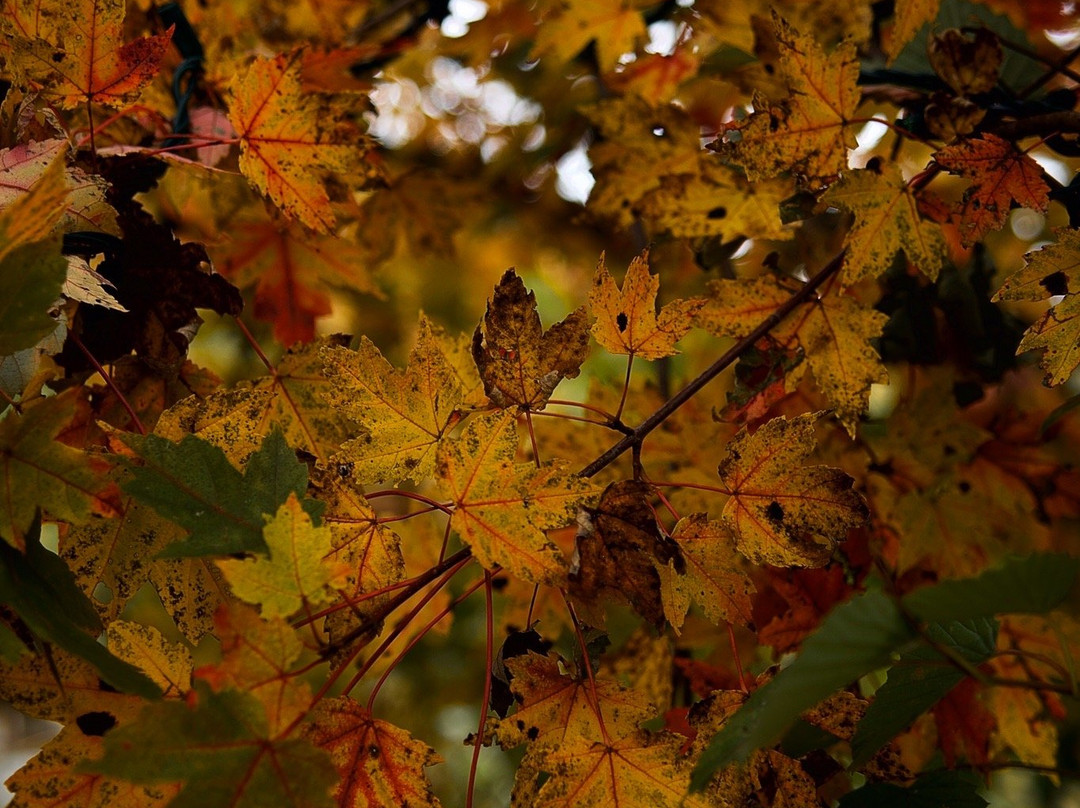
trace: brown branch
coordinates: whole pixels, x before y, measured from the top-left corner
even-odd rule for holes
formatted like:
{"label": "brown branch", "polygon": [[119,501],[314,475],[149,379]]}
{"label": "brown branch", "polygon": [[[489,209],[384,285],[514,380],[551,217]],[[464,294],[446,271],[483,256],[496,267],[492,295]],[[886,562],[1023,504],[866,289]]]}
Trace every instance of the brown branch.
{"label": "brown branch", "polygon": [[353,629],[336,641],[321,649],[318,656],[322,659],[329,658],[366,633],[375,629],[390,614],[434,579],[471,556],[470,548],[464,547],[434,566],[417,576],[409,586],[405,587],[391,599],[377,613],[366,619]]}
{"label": "brown branch", "polygon": [[607,466],[632,447],[639,446],[645,437],[664,422],[667,418],[724,370],[732,364],[801,304],[807,301],[820,285],[839,270],[843,263],[845,253],[841,252],[801,288],[776,309],[749,334],[740,340],[707,369],[668,400],[629,434],[581,470],[579,474],[584,477],[591,477]]}
{"label": "brown branch", "polygon": [[1080,111],[1065,110],[1039,115],[1034,115],[1015,120],[1006,121],[986,128],[987,130],[1007,140],[1016,140],[1024,137],[1035,136],[1047,136],[1060,133],[1080,133]]}

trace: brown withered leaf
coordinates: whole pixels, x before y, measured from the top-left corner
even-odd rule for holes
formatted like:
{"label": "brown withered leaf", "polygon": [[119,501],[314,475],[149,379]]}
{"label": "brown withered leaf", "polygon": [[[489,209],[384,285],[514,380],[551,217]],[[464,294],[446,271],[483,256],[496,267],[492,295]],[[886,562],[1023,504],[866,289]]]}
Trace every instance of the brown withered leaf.
{"label": "brown withered leaf", "polygon": [[643,617],[659,627],[664,623],[665,613],[661,590],[661,579],[656,567],[666,568],[670,561],[681,574],[686,566],[676,544],[662,535],[649,499],[653,488],[645,482],[632,480],[614,483],[605,490],[596,509],[589,509],[589,523],[578,533],[575,557],[575,570],[570,577],[570,592],[576,597],[586,601],[595,601],[602,596],[624,601]]}
{"label": "brown withered leaf", "polygon": [[985,28],[980,28],[975,33],[973,39],[969,39],[958,29],[949,29],[931,37],[927,48],[930,65],[939,76],[959,95],[969,95],[988,92],[996,85],[1003,58],[1002,48],[996,34]]}
{"label": "brown withered leaf", "polygon": [[537,310],[535,295],[526,289],[521,278],[510,268],[503,276],[489,301],[483,321],[473,334],[472,352],[489,398],[499,407],[517,406],[526,410],[541,410],[562,378],[575,378],[588,352],[588,325],[584,308],[578,309],[544,332]]}

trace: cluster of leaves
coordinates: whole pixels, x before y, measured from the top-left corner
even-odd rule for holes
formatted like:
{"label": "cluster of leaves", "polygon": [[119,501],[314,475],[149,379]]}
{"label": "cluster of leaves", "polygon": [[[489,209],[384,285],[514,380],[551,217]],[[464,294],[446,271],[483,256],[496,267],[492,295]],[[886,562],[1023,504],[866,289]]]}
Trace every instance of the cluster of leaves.
{"label": "cluster of leaves", "polygon": [[[1076,601],[1080,423],[1062,391],[1080,362],[1080,195],[1059,176],[1078,158],[1080,76],[1044,32],[1066,22],[1019,3],[852,2],[500,0],[466,26],[445,4],[387,1],[126,3],[122,0],[1,0],[0,28],[0,392],[0,699],[63,729],[7,783],[18,806],[436,806],[430,719],[459,666],[478,714],[467,770],[453,771],[438,790],[475,805],[482,748],[522,749],[511,792],[513,805],[984,805],[979,793],[997,769],[1026,768],[1054,781],[1078,767],[1058,746],[1080,659],[1080,608]],[[556,195],[559,165],[586,148],[596,183],[582,208]],[[209,338],[257,360],[258,371],[199,367],[201,312],[215,314]],[[377,697],[395,670],[418,676],[410,698]],[[573,311],[545,329],[535,291]],[[329,334],[352,316],[367,336]]]}

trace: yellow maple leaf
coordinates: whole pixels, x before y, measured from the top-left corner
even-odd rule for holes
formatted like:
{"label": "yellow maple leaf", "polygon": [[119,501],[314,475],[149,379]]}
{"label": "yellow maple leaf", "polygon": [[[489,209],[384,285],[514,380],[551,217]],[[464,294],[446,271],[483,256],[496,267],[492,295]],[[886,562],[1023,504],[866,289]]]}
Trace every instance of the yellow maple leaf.
{"label": "yellow maple leaf", "polygon": [[[405,577],[405,565],[399,536],[378,521],[377,516],[353,478],[348,463],[329,469],[313,481],[318,488],[320,500],[327,504],[322,521],[331,529],[333,549],[327,560],[342,563],[349,572],[339,586],[346,598],[356,599],[367,593],[388,588]],[[326,628],[332,642],[336,642],[378,611],[393,593],[384,596],[364,598],[362,602],[349,604],[349,608],[336,610],[327,617]]]}
{"label": "yellow maple leaf", "polygon": [[263,534],[269,553],[267,558],[217,560],[217,564],[236,596],[247,602],[260,605],[265,617],[290,616],[306,604],[315,605],[326,602],[332,598],[326,587],[340,582],[346,571],[343,567],[328,564],[325,559],[331,552],[331,530],[327,527],[315,527],[294,492],[264,527]]}
{"label": "yellow maple leaf", "polygon": [[678,238],[694,238],[717,237],[726,242],[741,237],[756,239],[788,240],[794,236],[794,230],[785,227],[779,216],[779,207],[794,191],[791,180],[771,178],[749,182],[739,171],[708,155],[702,155],[695,172],[682,175],[662,176],[659,187],[642,197],[640,208],[641,215],[648,222]]}
{"label": "yellow maple leaf", "polygon": [[362,110],[356,96],[330,95],[303,91],[299,66],[302,50],[268,59],[258,57],[243,75],[233,82],[229,118],[240,140],[240,170],[259,191],[269,197],[283,212],[317,232],[328,233],[335,229],[336,219],[325,181],[328,174],[360,185],[374,180],[377,171],[364,159],[371,143],[354,119]]}
{"label": "yellow maple leaf", "polygon": [[732,533],[739,551],[752,561],[780,566],[820,566],[828,561],[837,541],[845,540],[848,529],[865,523],[869,512],[863,498],[851,488],[853,480],[842,470],[825,466],[804,466],[803,462],[815,447],[814,425],[819,415],[810,413],[792,419],[776,418],[763,425],[751,436],[744,427],[728,445],[728,453],[718,468],[719,475],[730,495],[721,516],[723,522]]}
{"label": "yellow maple leaf", "polygon": [[386,721],[375,719],[368,710],[352,699],[341,697],[319,701],[304,729],[305,737],[317,746],[327,751],[341,778],[334,791],[334,805],[360,808],[382,806],[407,806],[437,808],[440,804],[423,769],[443,761],[432,748],[411,736],[408,732]]}
{"label": "yellow maple leaf", "polygon": [[472,549],[474,556],[488,569],[498,564],[514,575],[536,583],[560,583],[565,580],[566,566],[562,551],[543,531],[573,524],[578,510],[599,493],[590,482],[573,474],[562,460],[538,466],[514,463],[518,445],[515,414],[502,411],[472,417],[458,438],[440,443],[436,453],[435,473],[440,489],[455,503],[450,525]]}
{"label": "yellow maple leaf", "polygon": [[588,303],[590,314],[596,318],[591,331],[598,342],[612,353],[629,355],[651,360],[679,353],[674,346],[691,328],[693,315],[703,306],[703,300],[678,300],[665,305],[658,315],[656,300],[659,288],[659,277],[650,274],[647,249],[641,255],[632,260],[620,290],[607,268],[602,254],[595,273]]}
{"label": "yellow maple leaf", "polygon": [[340,444],[357,433],[343,411],[331,402],[331,392],[335,383],[324,374],[322,351],[327,348],[344,346],[346,339],[339,335],[319,339],[289,349],[269,374],[251,382],[241,382],[236,387],[203,397],[193,396],[182,400],[163,413],[156,429],[157,433],[177,442],[186,434],[194,434],[222,449],[238,469],[251,453],[257,450],[267,435],[276,427],[280,427],[289,444],[312,455],[324,463],[339,449]]}
{"label": "yellow maple leaf", "polygon": [[14,58],[7,61],[24,83],[68,109],[89,103],[98,103],[117,108],[133,103],[155,75],[172,38],[172,29],[123,44],[126,3],[122,0],[74,0],[62,8],[50,9],[38,0],[4,0],[0,34],[6,41]]}
{"label": "yellow maple leaf", "polygon": [[775,106],[759,93],[753,100],[755,111],[746,121],[730,124],[714,147],[745,170],[751,180],[774,176],[785,171],[794,171],[812,182],[833,176],[847,168],[847,150],[857,145],[851,121],[861,98],[858,86],[859,62],[854,43],[844,42],[827,55],[811,36],[800,34],[774,11],[773,18],[779,54],[780,73],[788,89],[789,97]]}
{"label": "yellow maple leaf", "polygon": [[541,410],[562,378],[575,378],[588,353],[587,323],[584,308],[579,308],[545,331],[542,327],[534,294],[526,289],[520,277],[510,268],[503,276],[488,304],[482,323],[477,326],[473,336],[472,353],[488,396],[497,406]]}
{"label": "yellow maple leaf", "polygon": [[1080,257],[1080,229],[1064,229],[1057,231],[1058,242],[1027,254],[1025,267],[1008,278],[992,300],[1039,300],[1052,296],[1063,296],[1060,300],[1027,329],[1016,353],[1038,349],[1045,350],[1040,363],[1045,372],[1044,383],[1049,386],[1058,385],[1066,381],[1080,362]]}
{"label": "yellow maple leaf", "polygon": [[598,65],[603,72],[613,70],[622,55],[634,52],[638,43],[646,37],[647,32],[639,7],[649,4],[630,0],[562,0],[555,4],[555,12],[538,27],[535,44],[528,58],[535,59],[549,54],[561,63],[568,62],[592,42],[596,43]]}
{"label": "yellow maple leaf", "polygon": [[[103,753],[102,737],[85,733],[77,724],[73,723],[62,728],[32,759],[5,782],[7,789],[14,794],[14,805],[53,805],[74,808],[164,808],[177,796],[181,784],[135,784],[122,779],[83,771],[74,767],[76,762],[89,762],[99,759]],[[109,715],[98,706],[91,715]]]}
{"label": "yellow maple leaf", "polygon": [[681,550],[682,571],[678,570],[674,561],[669,561],[666,567],[659,568],[664,608],[668,620],[677,631],[681,627],[691,601],[696,602],[713,623],[725,622],[748,626],[753,622],[750,597],[754,590],[753,584],[741,566],[731,535],[721,522],[709,520],[706,514],[694,514],[681,519],[670,534]]}
{"label": "yellow maple leaf", "polygon": [[[834,408],[836,416],[852,436],[867,405],[871,384],[887,381],[887,371],[871,341],[880,335],[888,317],[842,291],[838,283],[829,280],[819,292],[817,298],[800,307],[773,330],[772,336],[781,346],[801,349],[818,387]],[[739,337],[747,335],[798,288],[770,276],[762,276],[751,282],[727,280],[711,281],[708,288],[708,302],[696,317],[699,326],[718,336]],[[796,367],[787,376],[788,383],[794,385],[802,375],[802,367]]]}
{"label": "yellow maple leaf", "polygon": [[586,679],[572,677],[563,672],[557,657],[529,653],[507,660],[506,665],[512,675],[511,686],[519,705],[513,713],[505,718],[489,719],[487,735],[506,750],[528,742],[532,747],[557,746],[568,756],[587,751],[595,740],[602,735],[601,723],[635,728],[654,714],[655,709],[640,693],[628,689],[615,680],[598,677],[593,684]]}
{"label": "yellow maple leaf", "polygon": [[892,30],[889,36],[886,52],[889,64],[895,60],[904,48],[915,36],[923,25],[932,21],[937,17],[941,0],[897,0],[895,7],[895,13]]}
{"label": "yellow maple leaf", "polygon": [[108,624],[107,633],[109,651],[118,657],[140,668],[160,687],[165,697],[180,697],[189,690],[192,667],[191,653],[185,645],[167,640],[156,628],[133,622],[120,620]]}
{"label": "yellow maple leaf", "polygon": [[419,338],[409,357],[409,363],[404,372],[394,369],[369,339],[362,338],[356,352],[339,347],[326,348],[323,353],[327,376],[331,383],[326,391],[331,403],[359,424],[364,431],[361,436],[345,443],[336,457],[336,462],[350,463],[356,479],[369,483],[407,479],[419,482],[431,476],[437,447],[460,417],[457,410],[463,400],[460,376],[447,360],[426,317],[421,317]]}
{"label": "yellow maple leaf", "polygon": [[847,255],[841,277],[845,284],[853,284],[867,277],[877,277],[889,268],[897,252],[903,250],[907,258],[925,275],[934,281],[945,262],[946,244],[940,225],[920,217],[916,196],[895,165],[885,164],[877,171],[869,169],[850,171],[821,197],[823,202],[853,213],[855,221],[845,240]]}

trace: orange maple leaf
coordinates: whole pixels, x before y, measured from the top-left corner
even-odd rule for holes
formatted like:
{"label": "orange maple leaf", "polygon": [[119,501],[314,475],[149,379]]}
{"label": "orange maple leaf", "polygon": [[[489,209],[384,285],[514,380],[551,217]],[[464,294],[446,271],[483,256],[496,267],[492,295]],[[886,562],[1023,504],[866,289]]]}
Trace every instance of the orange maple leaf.
{"label": "orange maple leaf", "polygon": [[172,27],[162,33],[123,44],[125,5],[124,0],[77,0],[51,10],[38,0],[4,0],[0,20],[0,35],[6,40],[14,58],[8,62],[25,86],[53,99],[66,109],[88,103],[98,103],[117,108],[131,104],[156,74],[172,36]]}
{"label": "orange maple leaf", "polygon": [[704,300],[677,300],[665,305],[658,315],[656,309],[656,300],[659,288],[659,277],[650,275],[647,250],[632,261],[620,290],[607,268],[602,254],[593,279],[593,286],[589,296],[589,308],[596,321],[592,327],[592,333],[599,343],[613,353],[629,355],[651,360],[678,353],[674,346],[692,327],[692,318],[704,304]]}
{"label": "orange maple leaf", "polygon": [[1029,154],[1020,151],[1010,142],[986,132],[980,138],[965,140],[940,150],[933,156],[936,162],[951,172],[972,179],[973,185],[965,191],[961,209],[961,235],[964,246],[969,246],[980,240],[990,231],[999,229],[1004,225],[1013,204],[1046,212],[1049,202],[1049,187],[1043,178],[1043,169]]}
{"label": "orange maple leaf", "polygon": [[233,81],[229,118],[241,141],[240,168],[255,188],[269,197],[283,212],[317,232],[328,233],[334,229],[336,220],[325,178],[330,174],[359,186],[374,181],[378,172],[365,158],[371,142],[354,119],[363,109],[358,96],[304,92],[301,71],[303,50],[270,58],[257,58],[243,75]]}
{"label": "orange maple leaf", "polygon": [[305,735],[313,743],[328,753],[341,778],[334,791],[334,804],[340,806],[408,806],[436,808],[440,804],[423,769],[443,761],[428,745],[415,739],[406,731],[386,721],[375,719],[368,710],[352,699],[341,697],[321,701],[313,711],[311,723],[305,727]]}

